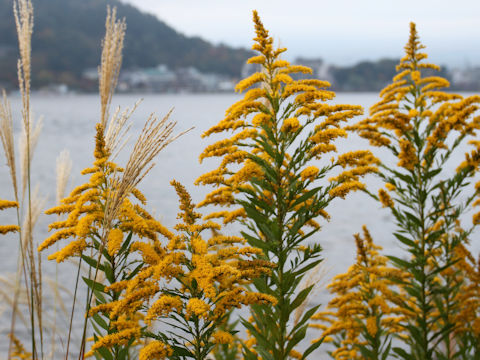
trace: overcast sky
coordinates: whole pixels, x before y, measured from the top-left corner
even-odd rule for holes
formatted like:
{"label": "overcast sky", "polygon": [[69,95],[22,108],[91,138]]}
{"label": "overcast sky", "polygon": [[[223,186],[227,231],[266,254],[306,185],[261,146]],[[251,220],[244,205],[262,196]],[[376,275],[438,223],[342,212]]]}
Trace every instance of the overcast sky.
{"label": "overcast sky", "polygon": [[217,44],[222,42],[228,45],[250,47],[252,43],[253,27],[251,20],[251,10],[257,9],[265,26],[282,45],[288,48],[287,57],[292,58],[297,56],[320,57],[331,63],[350,64],[362,59],[377,59],[381,57],[398,57],[402,55],[403,47],[408,38],[409,22],[414,21],[432,62],[451,65],[480,65],[480,0],[299,0],[122,0],[157,16],[178,31],[187,35],[198,36]]}

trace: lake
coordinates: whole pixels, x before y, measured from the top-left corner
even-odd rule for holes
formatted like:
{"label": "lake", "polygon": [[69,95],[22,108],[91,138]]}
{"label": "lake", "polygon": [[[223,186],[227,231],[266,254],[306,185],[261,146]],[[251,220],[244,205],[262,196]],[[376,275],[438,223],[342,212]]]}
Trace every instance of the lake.
{"label": "lake", "polygon": [[[155,166],[139,186],[148,199],[148,208],[170,229],[175,224],[178,205],[176,193],[169,183],[173,178],[179,181],[191,192],[194,201],[199,203],[208,192],[210,188],[194,186],[194,182],[201,174],[214,169],[216,162],[210,159],[199,165],[198,155],[214,138],[201,139],[201,134],[222,119],[227,108],[241,97],[233,94],[178,94],[158,95],[118,95],[114,97],[112,111],[116,106],[131,107],[141,96],[143,100],[133,115],[134,125],[131,131],[133,140],[138,135],[145,121],[152,112],[161,117],[174,107],[171,119],[177,122],[176,133],[194,126],[194,129],[170,145],[159,154]],[[36,119],[39,115],[44,117],[43,128],[33,159],[32,172],[33,186],[38,185],[42,196],[46,197],[46,209],[55,204],[56,173],[56,158],[63,149],[69,150],[73,163],[72,175],[66,192],[88,179],[80,175],[81,170],[91,165],[93,156],[95,125],[99,118],[100,108],[98,95],[67,95],[63,96],[35,94],[32,98],[32,106]],[[355,258],[354,233],[360,232],[363,224],[368,226],[375,242],[384,247],[386,254],[398,253],[399,249],[392,239],[393,221],[388,211],[362,193],[354,193],[345,200],[336,200],[328,210],[331,215],[331,221],[323,224],[323,229],[313,238],[323,246],[325,276],[319,282],[321,288],[311,302],[325,304],[328,300],[328,294],[322,287],[336,274],[345,271]],[[16,236],[5,236],[0,239],[0,276],[11,277],[16,268],[18,241]],[[377,93],[340,93],[333,103],[361,104],[366,110],[379,99]],[[13,193],[3,153],[0,157],[0,199],[13,199]],[[68,298],[68,290],[73,292],[74,265],[67,262],[59,266],[59,282],[65,289],[63,297]],[[352,135],[348,139],[337,144],[340,151],[369,148],[367,141]],[[50,216],[42,215],[35,229],[35,241],[39,243],[47,236],[48,223],[55,220]],[[20,97],[14,95],[11,99],[17,136],[20,130]],[[43,254],[43,269],[45,278],[55,278],[55,263],[46,261],[46,254]],[[10,323],[5,301],[0,292],[0,312],[3,325]],[[12,223],[16,221],[12,211],[2,211],[0,215],[0,224]],[[8,326],[1,325],[0,353],[4,353]],[[373,187],[378,186],[378,181],[369,177],[367,184]],[[126,157],[125,152],[118,159],[119,164],[124,164]],[[461,151],[454,161],[459,161],[463,155]],[[314,330],[310,333],[312,338],[318,337]],[[233,227],[229,231],[234,234],[238,229]],[[479,249],[479,243],[476,239],[475,250]]]}

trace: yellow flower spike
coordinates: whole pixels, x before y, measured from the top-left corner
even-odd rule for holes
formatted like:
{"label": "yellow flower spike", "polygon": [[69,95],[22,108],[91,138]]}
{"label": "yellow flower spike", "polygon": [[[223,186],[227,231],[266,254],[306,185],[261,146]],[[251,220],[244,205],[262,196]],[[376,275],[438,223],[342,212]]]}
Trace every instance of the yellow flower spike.
{"label": "yellow flower spike", "polygon": [[28,359],[32,359],[32,354],[26,350],[24,346],[21,342],[15,335],[11,334],[9,334],[10,339],[11,338],[13,346],[12,352],[10,354],[11,358],[15,360],[23,359],[28,360]]}
{"label": "yellow flower spike", "polygon": [[20,231],[20,227],[17,225],[0,225],[0,234],[3,235],[4,235],[11,232],[13,233],[18,232]]}
{"label": "yellow flower spike", "polygon": [[293,78],[288,75],[283,73],[279,73],[273,77],[272,81],[274,85],[274,86],[279,84],[280,83],[289,84],[293,83]]}
{"label": "yellow flower spike", "polygon": [[299,122],[298,118],[294,117],[295,118],[289,118],[285,119],[282,126],[281,131],[287,133],[292,132],[296,132],[301,126]]}
{"label": "yellow flower spike", "polygon": [[126,289],[128,285],[128,281],[127,280],[123,280],[121,281],[120,281],[105,287],[104,291],[106,292],[111,291],[116,292],[120,292],[125,289]]}
{"label": "yellow flower spike", "polygon": [[364,166],[359,166],[355,168],[341,172],[338,176],[330,178],[329,181],[332,182],[344,182],[352,180],[354,180],[358,181],[360,176],[362,176],[369,173],[374,173],[378,171],[378,167],[370,165],[366,165]]}
{"label": "yellow flower spike", "polygon": [[67,229],[62,229],[58,231],[45,240],[44,241],[36,250],[41,251],[49,247],[54,244],[58,241],[62,239],[66,239],[73,236],[75,232],[74,228],[65,228]]}
{"label": "yellow flower spike", "polygon": [[347,137],[347,134],[345,130],[341,129],[335,129],[337,128],[333,129],[327,129],[318,131],[310,138],[312,142],[319,144],[320,143],[328,144],[333,140],[339,137]]}
{"label": "yellow flower spike", "polygon": [[198,317],[201,317],[206,318],[211,307],[202,300],[197,298],[191,298],[188,302],[186,306],[186,316],[188,317],[194,315]]}
{"label": "yellow flower spike", "polygon": [[313,166],[308,166],[310,167],[305,168],[300,174],[302,181],[308,180],[313,181],[317,176],[319,172],[319,170],[317,167]]}
{"label": "yellow flower spike", "polygon": [[415,109],[411,109],[408,114],[410,118],[414,118],[418,116],[419,114],[419,112]]}
{"label": "yellow flower spike", "polygon": [[136,338],[140,337],[140,330],[139,326],[134,328],[129,328],[115,333],[109,334],[101,338],[91,347],[90,351],[85,354],[85,357],[89,357],[93,355],[98,348],[105,347],[111,347],[115,345],[124,345],[128,343],[131,338]]}
{"label": "yellow flower spike", "polygon": [[[288,65],[290,66],[280,69],[279,72],[280,74],[297,73],[310,74],[314,73],[312,69],[306,66],[298,65]],[[324,81],[322,81],[314,79],[308,79],[304,80],[301,80],[297,83],[309,84],[313,84],[317,86],[318,87],[329,87],[331,83]]]}
{"label": "yellow flower spike", "polygon": [[385,187],[386,187],[388,191],[395,191],[396,189],[395,185],[394,185],[391,183],[385,183]]}
{"label": "yellow flower spike", "polygon": [[52,254],[48,256],[48,260],[56,260],[58,263],[62,262],[68,258],[74,256],[79,256],[81,253],[87,246],[85,239],[79,239],[71,242],[62,249],[59,251]]}
{"label": "yellow flower spike", "polygon": [[229,344],[233,343],[234,339],[233,335],[228,332],[219,330],[220,331],[216,331],[213,335],[213,343],[218,344]]}
{"label": "yellow flower spike", "polygon": [[349,192],[354,191],[361,190],[365,189],[365,185],[362,183],[358,181],[348,181],[337,186],[329,191],[329,195],[333,198],[337,197],[344,198]]}
{"label": "yellow flower spike", "polygon": [[394,203],[389,194],[384,190],[383,189],[379,189],[378,196],[379,194],[379,199],[382,204],[383,207],[390,207],[390,208],[394,206]]}
{"label": "yellow flower spike", "polygon": [[[6,235],[4,234],[19,232],[21,228],[17,225],[0,225],[0,235]],[[4,200],[0,199],[0,211],[11,208],[18,208],[18,203],[15,201]]]}
{"label": "yellow flower spike", "polygon": [[173,350],[171,347],[160,341],[153,341],[141,349],[139,355],[139,360],[160,360],[169,358],[173,354]]}
{"label": "yellow flower spike", "polygon": [[238,83],[235,88],[235,91],[240,92],[241,92],[262,81],[265,79],[265,75],[262,73],[258,73],[258,72],[253,74],[247,78]]}
{"label": "yellow flower spike", "polygon": [[170,312],[174,310],[178,313],[180,313],[183,307],[183,302],[179,297],[167,295],[163,295],[150,307],[145,318],[146,323],[149,324],[153,321],[152,320],[162,316],[168,316]]}
{"label": "yellow flower spike", "polygon": [[398,166],[404,167],[408,170],[413,170],[415,165],[419,162],[413,144],[409,141],[405,139],[400,139],[399,144],[400,149]]}
{"label": "yellow flower spike", "polygon": [[[316,323],[312,326],[323,331],[321,338],[328,337],[331,342],[339,341],[344,345],[335,350],[337,355],[342,354],[352,355],[357,349],[359,345],[367,346],[370,351],[379,344],[367,341],[367,335],[374,337],[380,330],[387,331],[395,330],[400,333],[403,329],[397,325],[404,313],[403,309],[397,307],[400,298],[393,290],[396,286],[396,281],[401,279],[405,276],[400,270],[387,267],[387,258],[379,255],[378,250],[382,248],[374,244],[368,230],[364,226],[363,237],[355,234],[355,239],[357,247],[357,259],[355,264],[348,269],[347,273],[336,276],[328,287],[335,296],[329,303],[326,311],[316,314],[314,318],[321,323]],[[343,357],[348,360],[352,357]]]}
{"label": "yellow flower spike", "polygon": [[202,254],[207,254],[208,245],[207,244],[203,239],[199,238],[194,238],[191,240],[192,252],[195,254],[204,255]]}
{"label": "yellow flower spike", "polygon": [[263,55],[257,55],[259,56],[255,56],[248,59],[247,62],[249,64],[264,64],[266,59],[265,58]]}
{"label": "yellow flower spike", "polygon": [[121,246],[123,241],[123,231],[117,228],[116,229],[112,229],[109,233],[107,240],[107,249],[109,256],[113,256],[117,253]]}
{"label": "yellow flower spike", "polygon": [[12,208],[18,208],[18,202],[14,201],[12,201],[4,200],[0,199],[0,211],[5,209]]}

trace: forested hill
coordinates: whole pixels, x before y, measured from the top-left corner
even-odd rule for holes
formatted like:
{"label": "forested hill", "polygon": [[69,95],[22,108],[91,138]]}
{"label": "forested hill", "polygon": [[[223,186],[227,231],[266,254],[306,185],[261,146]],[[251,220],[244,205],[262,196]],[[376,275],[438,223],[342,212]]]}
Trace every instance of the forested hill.
{"label": "forested hill", "polygon": [[[179,33],[154,16],[140,11],[132,6],[124,4],[117,0],[34,0],[34,33],[32,42],[33,52],[34,83],[39,86],[52,82],[61,82],[73,85],[80,80],[82,72],[88,68],[96,67],[99,63],[101,39],[104,33],[104,24],[107,4],[117,7],[119,17],[126,17],[127,27],[124,55],[124,68],[135,67],[150,67],[165,63],[170,68],[193,66],[203,72],[214,72],[234,77],[239,76],[242,65],[251,53],[245,49],[236,49],[226,46],[215,46],[197,37],[187,37]],[[17,40],[12,9],[12,0],[0,0],[0,83],[7,85],[15,82],[16,74]]]}

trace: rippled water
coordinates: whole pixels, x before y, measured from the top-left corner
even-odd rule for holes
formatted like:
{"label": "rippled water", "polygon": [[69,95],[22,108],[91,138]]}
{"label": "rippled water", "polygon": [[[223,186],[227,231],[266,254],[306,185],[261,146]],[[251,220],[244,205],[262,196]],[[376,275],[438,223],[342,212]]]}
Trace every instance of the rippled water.
{"label": "rippled water", "polygon": [[[156,161],[156,165],[143,181],[140,187],[149,201],[149,209],[170,228],[175,224],[178,203],[175,192],[169,183],[173,178],[186,185],[196,203],[202,200],[208,189],[194,186],[194,180],[203,173],[214,169],[215,161],[209,160],[199,165],[198,155],[213,139],[202,139],[201,134],[221,119],[226,109],[239,98],[236,94],[183,95],[146,95],[134,115],[133,137],[138,134],[150,113],[154,112],[161,117],[174,107],[171,119],[177,121],[177,132],[194,126],[195,128],[162,151]],[[92,163],[94,128],[100,109],[98,97],[94,95],[71,95],[67,96],[34,95],[31,103],[36,116],[44,116],[44,126],[33,160],[32,174],[33,184],[39,186],[41,194],[47,198],[47,208],[55,204],[56,158],[63,149],[69,149],[73,162],[72,178],[67,189],[83,183],[87,178],[80,176],[80,171]],[[398,252],[398,247],[394,247],[391,234],[393,227],[392,220],[387,211],[361,193],[356,193],[343,200],[336,200],[329,209],[332,219],[323,225],[322,231],[315,236],[315,240],[321,243],[324,249],[324,268],[329,271],[321,282],[327,283],[332,276],[345,270],[354,261],[355,247],[352,234],[360,231],[363,224],[368,226],[376,242],[385,248],[385,252],[390,254]],[[0,276],[9,277],[16,269],[18,241],[14,235],[0,238]],[[359,104],[367,108],[377,101],[377,94],[363,93],[346,93],[338,95],[334,102],[339,103]],[[4,312],[6,303],[2,293],[10,290],[0,282],[0,318],[5,325],[0,325],[0,352],[4,352],[9,323],[8,311]],[[0,198],[13,199],[10,180],[4,158],[0,154]],[[73,292],[74,264],[66,263],[60,265],[59,279],[62,286]],[[351,135],[348,140],[339,143],[338,148],[345,151],[369,147],[365,141]],[[43,214],[36,227],[35,238],[40,243],[47,235],[47,226],[52,219]],[[114,98],[113,108],[119,105],[123,108],[133,105],[139,98],[135,95],[119,95]],[[12,97],[11,101],[14,115],[16,136],[20,129],[20,97]],[[55,278],[55,263],[43,261],[44,278]],[[0,215],[0,224],[16,222],[11,212],[3,211]],[[328,298],[324,289],[311,302],[325,304]],[[45,291],[47,304],[51,293],[46,282]],[[370,179],[367,184],[376,186],[375,180]],[[126,160],[124,155],[118,161],[121,165]],[[60,316],[61,328],[66,320]],[[66,290],[63,296],[67,300],[68,295]]]}

